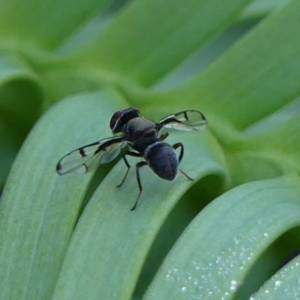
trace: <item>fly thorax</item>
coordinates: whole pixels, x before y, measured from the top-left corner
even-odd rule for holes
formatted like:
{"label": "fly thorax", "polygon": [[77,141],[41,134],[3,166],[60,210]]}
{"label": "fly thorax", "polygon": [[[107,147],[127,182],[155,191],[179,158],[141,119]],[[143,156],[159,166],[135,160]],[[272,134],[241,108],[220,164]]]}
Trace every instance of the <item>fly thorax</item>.
{"label": "fly thorax", "polygon": [[157,131],[154,123],[146,119],[142,118],[138,117],[140,118],[135,118],[129,121],[126,127],[125,132],[133,148],[143,154],[146,148],[157,140],[158,136],[158,132]]}

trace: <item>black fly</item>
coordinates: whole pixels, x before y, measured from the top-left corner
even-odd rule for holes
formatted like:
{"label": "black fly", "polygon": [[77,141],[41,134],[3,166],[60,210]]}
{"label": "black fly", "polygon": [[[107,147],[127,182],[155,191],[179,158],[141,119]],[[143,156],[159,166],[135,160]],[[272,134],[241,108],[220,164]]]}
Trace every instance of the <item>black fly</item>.
{"label": "black fly", "polygon": [[[130,166],[127,160],[126,156],[141,157],[145,159],[136,164],[136,174],[139,190],[139,194],[134,205],[131,210],[135,209],[140,198],[143,190],[140,177],[139,168],[143,166],[148,165],[159,177],[170,181],[175,179],[179,171],[189,179],[193,180],[179,168],[179,164],[183,158],[184,150],[183,144],[179,142],[171,146],[163,141],[168,137],[168,133],[161,134],[161,130],[165,128],[185,131],[196,130],[203,130],[208,123],[205,117],[200,111],[192,110],[182,111],[164,118],[157,123],[141,117],[139,110],[135,108],[128,108],[117,112],[113,115],[110,121],[110,127],[115,136],[84,146],[73,151],[64,156],[58,163],[56,168],[58,175],[63,175],[69,173],[86,173],[96,169],[100,164],[104,164],[109,162],[116,158],[120,153],[122,148],[128,145],[127,150],[123,151],[122,157],[127,167],[127,170],[123,179],[117,187],[122,186],[129,172]],[[176,148],[180,148],[179,158],[175,152]]]}

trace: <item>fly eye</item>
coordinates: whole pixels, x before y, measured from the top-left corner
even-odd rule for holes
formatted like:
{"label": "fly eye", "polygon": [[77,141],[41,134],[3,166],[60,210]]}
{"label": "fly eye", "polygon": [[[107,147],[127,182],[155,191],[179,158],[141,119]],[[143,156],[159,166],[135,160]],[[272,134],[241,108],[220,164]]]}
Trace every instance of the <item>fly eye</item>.
{"label": "fly eye", "polygon": [[110,125],[111,130],[115,133],[119,132],[121,129],[119,125],[118,127],[118,124],[120,120],[124,113],[123,111],[119,111],[115,113],[114,113],[112,117],[111,116]]}
{"label": "fly eye", "polygon": [[124,110],[116,112],[112,117],[110,121],[110,127],[113,133],[117,133],[122,131],[122,127],[130,120],[137,117],[140,117],[140,113],[137,109],[133,108],[129,108]]}

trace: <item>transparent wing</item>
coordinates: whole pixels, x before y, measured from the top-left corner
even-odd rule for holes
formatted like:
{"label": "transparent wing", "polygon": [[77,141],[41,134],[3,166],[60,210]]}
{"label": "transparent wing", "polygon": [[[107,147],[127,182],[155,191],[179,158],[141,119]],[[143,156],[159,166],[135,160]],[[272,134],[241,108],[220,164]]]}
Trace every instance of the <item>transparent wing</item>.
{"label": "transparent wing", "polygon": [[194,110],[185,110],[187,111],[182,111],[172,115],[170,115],[164,118],[157,124],[158,130],[159,130],[163,128],[169,128],[177,130],[186,131],[195,130],[200,131],[204,129],[208,123],[208,122],[205,116],[200,111]]}
{"label": "transparent wing", "polygon": [[56,168],[58,175],[63,175],[69,173],[77,173],[81,174],[89,172],[96,169],[100,164],[104,164],[109,162],[116,158],[119,154],[122,148],[126,146],[127,142],[123,137],[115,137],[101,140],[97,142],[84,146],[73,151],[64,156],[58,163]]}

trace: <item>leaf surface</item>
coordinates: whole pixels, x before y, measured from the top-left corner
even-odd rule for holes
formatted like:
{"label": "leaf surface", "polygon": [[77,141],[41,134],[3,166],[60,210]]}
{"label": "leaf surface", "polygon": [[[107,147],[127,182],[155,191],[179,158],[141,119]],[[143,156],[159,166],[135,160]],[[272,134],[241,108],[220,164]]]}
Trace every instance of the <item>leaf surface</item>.
{"label": "leaf surface", "polygon": [[[299,179],[295,177],[283,177],[272,180],[249,183],[238,187],[222,195],[203,210],[190,224],[168,255],[147,292],[145,299],[229,299],[233,299],[236,293],[256,261],[273,241],[289,229],[299,226],[300,222],[300,200]],[[299,285],[293,289],[293,293],[300,293]]]}

